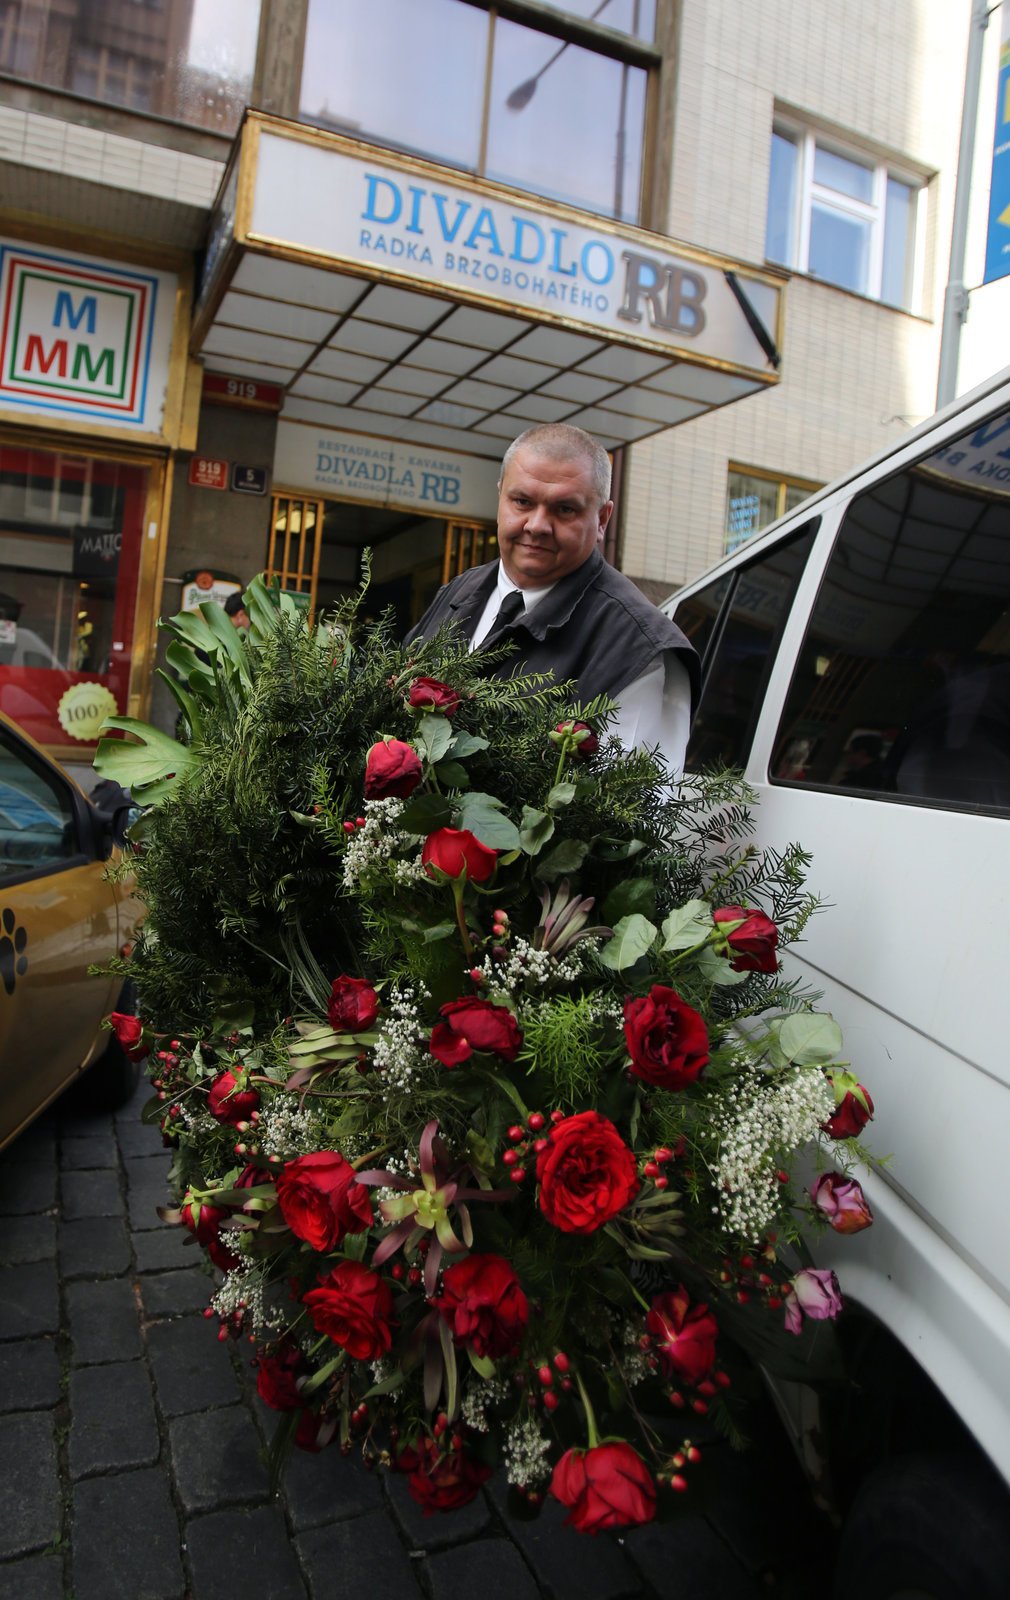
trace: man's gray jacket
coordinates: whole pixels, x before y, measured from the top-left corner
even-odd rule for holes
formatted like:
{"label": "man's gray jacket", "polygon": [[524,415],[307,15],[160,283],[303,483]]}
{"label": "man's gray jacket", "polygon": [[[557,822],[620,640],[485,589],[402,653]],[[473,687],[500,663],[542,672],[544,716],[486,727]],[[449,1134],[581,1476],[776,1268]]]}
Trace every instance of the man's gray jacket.
{"label": "man's gray jacket", "polygon": [[[583,565],[560,579],[527,617],[518,619],[503,635],[495,632],[494,645],[515,638],[520,650],[491,668],[495,676],[513,676],[522,673],[553,673],[556,682],[575,680],[578,700],[585,702],[602,693],[616,698],[665,652],[675,652],[689,674],[693,701],[697,698],[699,679],[698,655],[683,633],[624,576],[606,562],[596,548]],[[443,624],[455,623],[465,638],[471,637],[497,581],[498,560],[465,572],[440,589],[428,610],[406,637],[406,644],[419,637],[430,639]]]}

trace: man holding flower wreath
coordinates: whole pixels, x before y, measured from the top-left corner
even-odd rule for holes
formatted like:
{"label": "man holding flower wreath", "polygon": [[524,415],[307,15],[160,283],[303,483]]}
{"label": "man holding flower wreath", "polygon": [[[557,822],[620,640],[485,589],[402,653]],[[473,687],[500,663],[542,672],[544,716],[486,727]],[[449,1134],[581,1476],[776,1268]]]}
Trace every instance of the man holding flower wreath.
{"label": "man holding flower wreath", "polygon": [[405,642],[433,635],[443,624],[453,624],[468,636],[474,651],[514,640],[519,650],[489,668],[497,676],[551,672],[558,682],[573,680],[583,702],[605,693],[618,703],[611,730],[627,748],[659,746],[666,763],[676,771],[682,767],[698,680],[698,656],[682,632],[625,577],[604,560],[600,548],[614,505],[610,498],[611,464],[605,449],[584,430],[559,422],[527,429],[506,450],[500,475],[497,526],[500,559],[461,574],[443,587]]}

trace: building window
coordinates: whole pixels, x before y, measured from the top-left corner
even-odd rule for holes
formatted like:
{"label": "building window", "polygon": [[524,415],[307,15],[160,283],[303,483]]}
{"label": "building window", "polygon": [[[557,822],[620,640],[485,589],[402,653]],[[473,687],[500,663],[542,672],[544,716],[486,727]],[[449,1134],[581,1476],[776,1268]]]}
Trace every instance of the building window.
{"label": "building window", "polygon": [[913,309],[919,300],[917,248],[920,203],[925,192],[921,181],[865,154],[844,149],[820,135],[784,124],[776,124],[772,136],[766,241],[766,258],[836,285],[904,309]]}
{"label": "building window", "polygon": [[811,481],[768,473],[758,469],[731,466],[728,477],[724,550],[729,554],[753,535],[798,505],[821,485]]}
{"label": "building window", "polygon": [[358,0],[310,0],[298,114],[304,119],[350,136],[417,153],[479,175],[630,222],[639,221],[644,158],[647,92],[650,74],[659,68],[660,54],[653,44],[656,0],[570,0],[566,6],[486,4],[481,0],[374,0],[365,11]]}

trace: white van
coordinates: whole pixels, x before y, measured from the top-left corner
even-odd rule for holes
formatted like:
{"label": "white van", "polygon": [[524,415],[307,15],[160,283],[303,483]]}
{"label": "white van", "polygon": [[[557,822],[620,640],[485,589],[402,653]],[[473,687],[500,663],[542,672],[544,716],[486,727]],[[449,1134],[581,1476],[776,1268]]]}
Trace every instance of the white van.
{"label": "white van", "polygon": [[829,1233],[816,1244],[817,1261],[836,1268],[849,1309],[838,1325],[855,1382],[840,1401],[793,1393],[787,1409],[808,1464],[847,1515],[835,1592],[866,1600],[902,1595],[971,1600],[1010,1595],[1010,1118],[1010,377],[1008,370],[939,414],[863,467],[818,493],[664,604],[703,656],[702,691],[688,751],[687,767],[740,766],[757,794],[756,842],[778,848],[796,840],[814,855],[807,885],[830,903],[811,923],[787,970],[820,992],[845,1031],[846,1053],[877,1107],[865,1137],[889,1165],[859,1174],[875,1215],[874,1226],[854,1239]]}

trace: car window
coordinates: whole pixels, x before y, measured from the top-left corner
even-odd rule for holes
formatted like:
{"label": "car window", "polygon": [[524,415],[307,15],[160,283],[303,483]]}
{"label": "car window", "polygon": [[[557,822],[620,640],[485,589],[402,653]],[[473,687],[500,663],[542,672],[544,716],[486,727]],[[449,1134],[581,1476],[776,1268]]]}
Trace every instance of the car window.
{"label": "car window", "polygon": [[994,418],[854,498],[844,518],[811,617],[778,732],[772,767],[772,780],[892,796],[931,804],[998,811],[1010,807],[1010,480],[1010,412]]}
{"label": "car window", "polygon": [[70,790],[0,729],[0,881],[70,859],[78,853],[77,829]]}
{"label": "car window", "polygon": [[[685,762],[688,772],[714,767],[745,766],[764,690],[799,580],[802,574],[819,519],[815,519],[794,536],[719,580],[724,585],[732,579],[729,598],[709,637],[709,659],[704,672],[702,691],[693,724]],[[705,590],[684,605],[696,602]],[[680,607],[676,618],[682,627]]]}
{"label": "car window", "polygon": [[678,603],[674,614],[677,624],[696,650],[704,668],[705,658],[714,632],[715,624],[722,606],[735,578],[735,573],[730,571]]}

